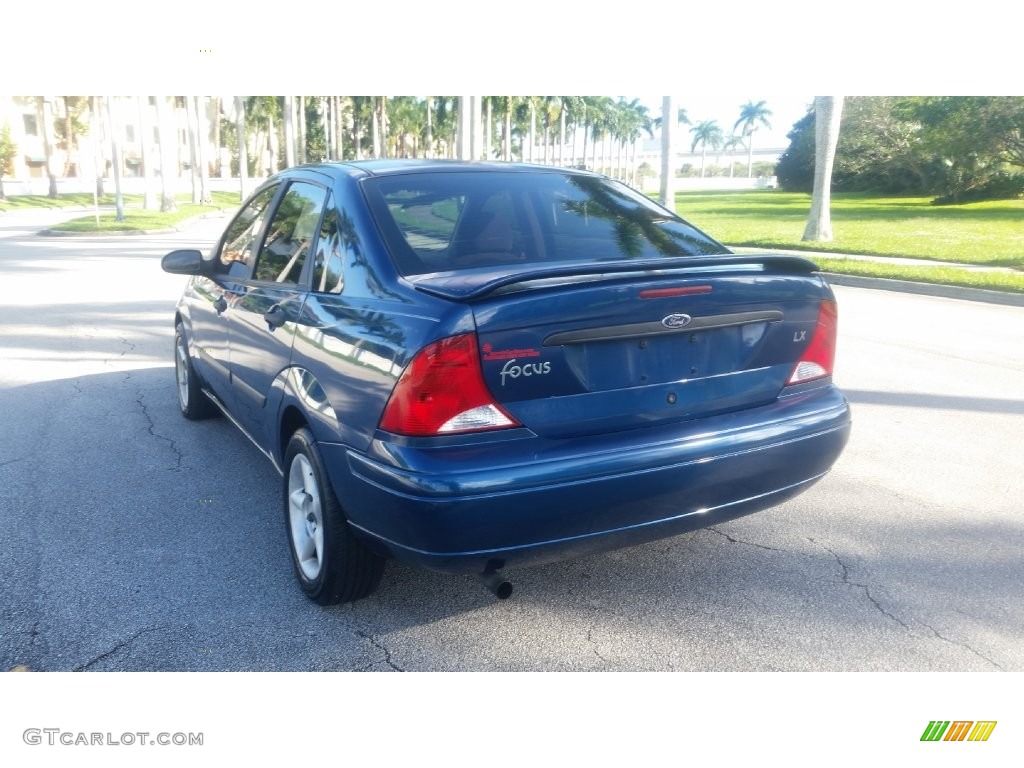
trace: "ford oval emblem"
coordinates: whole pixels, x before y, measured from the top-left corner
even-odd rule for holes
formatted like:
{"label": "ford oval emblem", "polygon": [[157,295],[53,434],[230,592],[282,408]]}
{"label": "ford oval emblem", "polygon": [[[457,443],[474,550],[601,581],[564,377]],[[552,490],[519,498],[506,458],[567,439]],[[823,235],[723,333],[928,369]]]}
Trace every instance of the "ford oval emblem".
{"label": "ford oval emblem", "polygon": [[670,314],[661,320],[662,325],[670,329],[679,329],[688,325],[692,320],[691,316],[684,314]]}

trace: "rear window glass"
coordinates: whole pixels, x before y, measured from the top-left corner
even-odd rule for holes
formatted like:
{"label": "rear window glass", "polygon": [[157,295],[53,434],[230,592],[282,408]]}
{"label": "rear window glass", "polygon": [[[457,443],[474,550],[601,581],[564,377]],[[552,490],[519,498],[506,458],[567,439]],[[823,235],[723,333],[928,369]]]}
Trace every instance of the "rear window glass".
{"label": "rear window glass", "polygon": [[723,246],[678,217],[674,217],[642,195],[620,183],[599,177],[541,172],[437,172],[367,178],[362,184],[400,271],[408,275],[499,265],[513,265],[558,262],[591,262],[729,253]]}

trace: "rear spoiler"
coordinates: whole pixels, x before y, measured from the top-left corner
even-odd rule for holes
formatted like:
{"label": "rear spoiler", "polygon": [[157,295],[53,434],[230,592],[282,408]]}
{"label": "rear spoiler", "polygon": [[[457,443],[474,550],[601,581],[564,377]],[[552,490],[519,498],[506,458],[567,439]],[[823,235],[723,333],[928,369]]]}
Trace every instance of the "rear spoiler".
{"label": "rear spoiler", "polygon": [[815,263],[802,257],[774,254],[725,255],[673,257],[668,258],[598,263],[562,263],[549,266],[532,266],[526,269],[509,273],[514,265],[432,273],[410,276],[404,278],[422,292],[443,298],[461,301],[477,299],[514,286],[519,290],[569,282],[584,282],[658,277],[662,276],[675,278],[725,272],[769,271],[796,274],[810,274],[819,270]]}

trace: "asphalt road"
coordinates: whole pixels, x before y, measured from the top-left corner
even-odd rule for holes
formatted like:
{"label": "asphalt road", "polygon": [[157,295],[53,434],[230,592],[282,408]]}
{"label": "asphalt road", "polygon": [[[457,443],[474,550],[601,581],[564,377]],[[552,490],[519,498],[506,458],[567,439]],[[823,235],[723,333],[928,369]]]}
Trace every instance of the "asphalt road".
{"label": "asphalt road", "polygon": [[178,414],[171,363],[172,309],[185,279],[161,273],[157,259],[172,247],[207,246],[225,222],[209,220],[176,235],[95,239],[38,237],[33,231],[66,213],[0,215],[0,670],[21,664],[37,670],[862,670],[947,671],[1024,670],[1024,479],[1024,309],[841,287],[838,379],[854,406],[854,436],[832,474],[798,499],[734,523],[611,554],[509,574],[517,589],[512,599],[499,603],[473,579],[440,575],[390,563],[378,594],[352,605],[323,609],[307,601],[294,583],[279,503],[279,478],[264,457],[224,419],[190,424]]}

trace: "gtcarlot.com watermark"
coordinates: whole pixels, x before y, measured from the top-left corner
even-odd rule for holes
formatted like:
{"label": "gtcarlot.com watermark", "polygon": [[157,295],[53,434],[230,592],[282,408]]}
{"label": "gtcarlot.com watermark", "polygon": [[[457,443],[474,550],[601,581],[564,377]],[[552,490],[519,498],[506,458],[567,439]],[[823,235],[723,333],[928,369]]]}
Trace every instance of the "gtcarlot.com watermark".
{"label": "gtcarlot.com watermark", "polygon": [[22,735],[24,743],[29,745],[100,746],[202,746],[204,742],[204,733],[162,732],[125,732],[118,734],[107,732],[98,732],[66,731],[59,728],[27,728]]}

